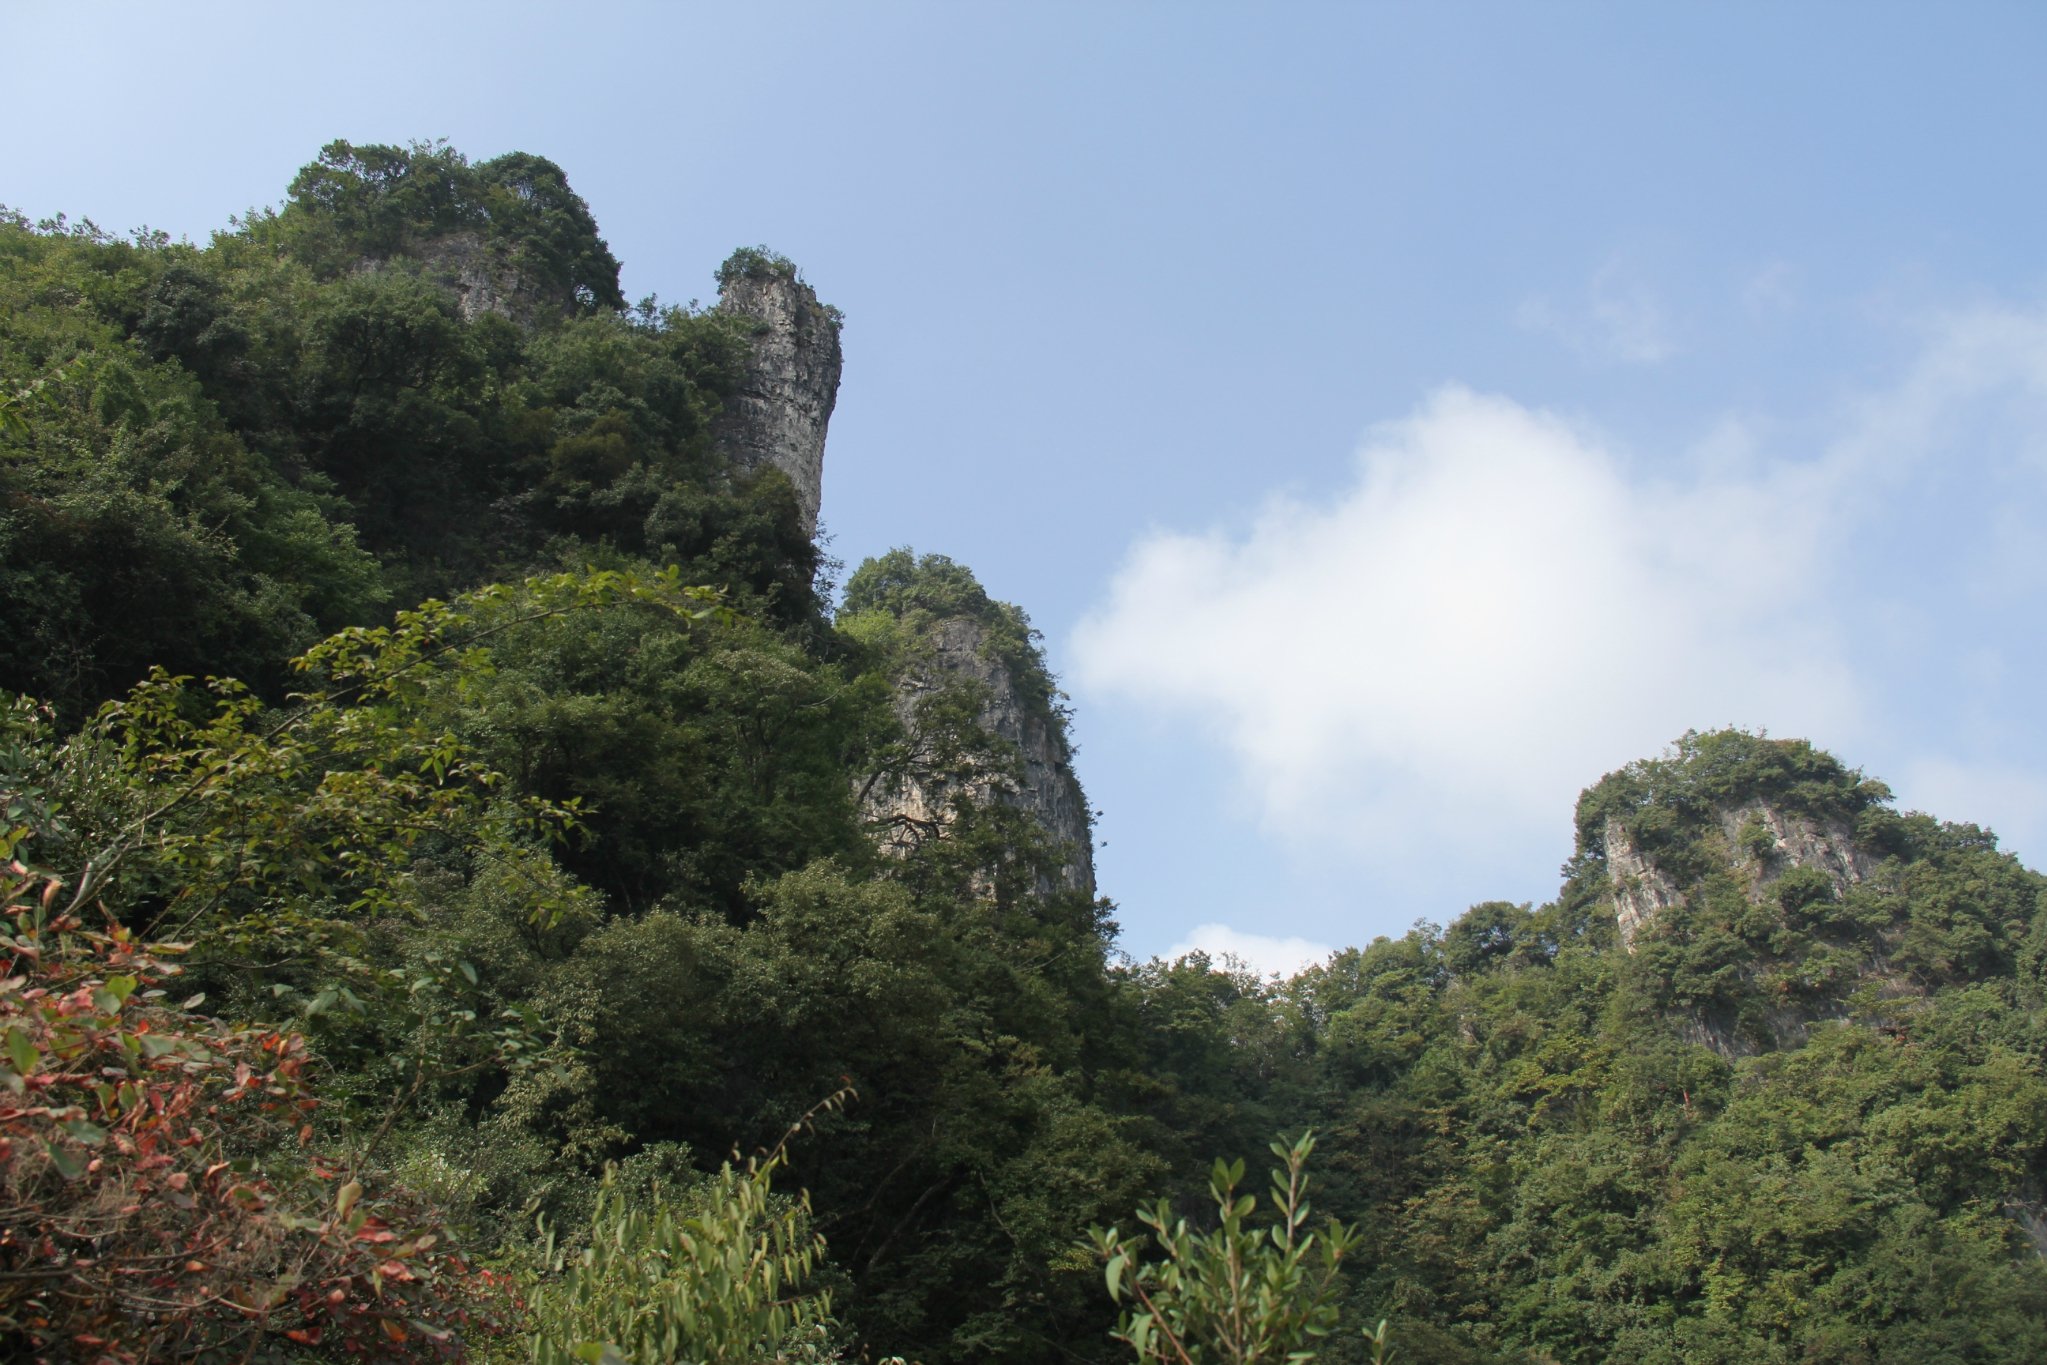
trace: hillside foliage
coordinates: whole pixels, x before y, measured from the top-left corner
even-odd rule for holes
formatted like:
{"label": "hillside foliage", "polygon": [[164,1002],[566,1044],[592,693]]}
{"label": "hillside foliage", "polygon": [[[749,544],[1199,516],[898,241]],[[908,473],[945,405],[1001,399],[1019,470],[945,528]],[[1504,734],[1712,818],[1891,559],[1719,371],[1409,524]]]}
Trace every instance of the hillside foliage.
{"label": "hillside foliage", "polygon": [[[1981,829],[1896,810],[1884,787],[1809,745],[1735,732],[1693,735],[1591,787],[1578,807],[1579,850],[1550,904],[1489,903],[1350,950],[1284,983],[1205,957],[1133,963],[1117,950],[1113,905],[1059,881],[1062,852],[1014,805],[958,800],[935,838],[885,854],[860,795],[877,781],[1000,773],[1017,755],[976,728],[980,697],[937,685],[907,714],[893,692],[936,622],[971,616],[1032,714],[1056,731],[1066,716],[1028,620],[949,558],[900,550],[855,568],[841,602],[782,475],[729,468],[714,427],[748,360],[750,327],[715,310],[626,304],[592,212],[544,158],[333,143],[266,209],[199,244],[0,219],[0,1107],[0,1355],[47,1360],[1173,1360],[1492,1362],[2018,1362],[2047,1358],[2047,888]],[[1619,832],[1680,894],[1624,948],[1615,925],[1609,832]],[[1787,860],[1761,811],[1853,842],[1864,874],[1849,882]],[[1226,1159],[1311,1130],[1315,1139],[1285,1142],[1269,1223]],[[794,272],[786,259],[749,249],[720,278]]]}

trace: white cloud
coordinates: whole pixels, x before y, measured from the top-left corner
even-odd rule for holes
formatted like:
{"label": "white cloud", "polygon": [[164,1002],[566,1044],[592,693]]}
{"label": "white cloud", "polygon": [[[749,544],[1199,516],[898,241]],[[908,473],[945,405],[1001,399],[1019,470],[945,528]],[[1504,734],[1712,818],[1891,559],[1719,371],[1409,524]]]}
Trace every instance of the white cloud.
{"label": "white cloud", "polygon": [[1727,417],[1689,449],[1638,462],[1589,427],[1537,408],[1452,385],[1366,437],[1348,482],[1315,500],[1272,497],[1240,528],[1152,532],[1136,543],[1073,639],[1071,680],[1092,712],[1127,702],[1221,745],[1234,761],[1238,797],[1299,868],[1354,889],[1361,905],[1386,907],[1490,890],[1539,848],[1562,848],[1575,794],[1606,771],[1658,751],[1687,729],[1736,724],[1810,739],[1896,783],[1902,804],[1994,826],[2022,852],[2047,848],[2047,733],[2019,680],[2047,665],[2047,651],[2023,625],[2047,608],[2047,564],[2035,529],[2047,521],[2047,310],[1984,309],[1929,321],[1924,348],[1890,388],[1840,403],[1808,432],[1802,459],[1771,458],[1749,423]]}
{"label": "white cloud", "polygon": [[1664,307],[1652,287],[1622,260],[1610,261],[1594,274],[1581,300],[1561,303],[1543,294],[1526,298],[1516,311],[1515,321],[1522,329],[1554,335],[1584,359],[1597,362],[1645,365],[1661,362],[1676,353]]}
{"label": "white cloud", "polygon": [[1237,959],[1261,976],[1290,977],[1307,968],[1324,962],[1334,952],[1330,946],[1298,937],[1276,937],[1242,932],[1220,923],[1198,925],[1186,937],[1163,955],[1169,961],[1193,952],[1201,952],[1218,961],[1227,958]]}
{"label": "white cloud", "polygon": [[1736,723],[1833,732],[1863,704],[1827,617],[1826,566],[1843,529],[1829,518],[1831,471],[1820,463],[1676,484],[1642,477],[1591,432],[1505,399],[1451,387],[1432,395],[1411,418],[1375,430],[1358,457],[1354,484],[1321,504],[1273,500],[1244,535],[1156,533],[1136,545],[1075,641],[1076,682],[1091,695],[1160,704],[1209,723],[1233,753],[1268,828],[1301,840],[1413,857],[1469,836],[1475,814],[1559,823],[1579,788],[1612,766],[1657,750],[1687,728]]}

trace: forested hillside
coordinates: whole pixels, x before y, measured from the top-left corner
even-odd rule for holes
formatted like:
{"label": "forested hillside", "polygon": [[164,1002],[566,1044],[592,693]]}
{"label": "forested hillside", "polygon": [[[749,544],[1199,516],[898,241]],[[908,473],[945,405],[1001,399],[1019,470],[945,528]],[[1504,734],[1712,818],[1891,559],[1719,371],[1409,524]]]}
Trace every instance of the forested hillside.
{"label": "forested hillside", "polygon": [[[948,557],[899,551],[836,575],[816,544],[817,461],[838,380],[839,318],[780,256],[748,248],[723,264],[715,307],[628,306],[592,213],[547,160],[333,143],[265,210],[196,245],[55,222],[0,221],[0,840],[12,967],[0,990],[0,1339],[11,1359],[1114,1360],[1142,1345],[1087,1236],[1166,1196],[1198,1222],[1212,1163],[1314,1129],[1313,1210],[1355,1224],[1330,1332],[1291,1343],[1333,1361],[1370,1358],[1363,1331],[1383,1318],[1408,1361],[2027,1361],[2047,1358],[2047,885],[1982,831],[1895,810],[1883,786],[1804,744],[1733,732],[1693,735],[1585,792],[1577,850],[1550,905],[1481,904],[1278,983],[1202,957],[1136,964],[1118,952],[1058,694],[1027,618]],[[1267,1358],[1189,1340],[1191,1361]]]}

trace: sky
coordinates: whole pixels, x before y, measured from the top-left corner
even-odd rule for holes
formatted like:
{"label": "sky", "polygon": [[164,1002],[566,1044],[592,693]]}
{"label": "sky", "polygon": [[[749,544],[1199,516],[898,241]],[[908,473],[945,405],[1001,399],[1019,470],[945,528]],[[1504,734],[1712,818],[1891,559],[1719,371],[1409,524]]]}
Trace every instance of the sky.
{"label": "sky", "polygon": [[475,159],[523,149],[562,164],[622,261],[628,297],[709,298],[716,264],[741,244],[784,251],[845,318],[846,369],[826,455],[823,522],[847,565],[899,545],[953,556],[1030,613],[1074,707],[1079,770],[1099,817],[1098,875],[1135,957],[1200,946],[1275,970],[1484,901],[1552,898],[1581,788],[1693,730],[1733,724],[1813,741],[1892,786],[1901,807],[1991,826],[2029,863],[2047,854],[2047,711],[2037,705],[2047,591],[2047,174],[2047,8],[2012,4],[729,4],[82,5],[0,0],[10,99],[0,130],[0,203],[202,240],[236,211],[272,203],[325,142],[444,138]]}

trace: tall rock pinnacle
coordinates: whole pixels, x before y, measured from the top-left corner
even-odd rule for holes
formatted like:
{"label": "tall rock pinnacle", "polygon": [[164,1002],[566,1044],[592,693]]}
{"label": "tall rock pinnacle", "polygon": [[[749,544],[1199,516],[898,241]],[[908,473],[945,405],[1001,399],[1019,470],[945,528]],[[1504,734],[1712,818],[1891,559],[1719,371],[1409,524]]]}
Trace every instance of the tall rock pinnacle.
{"label": "tall rock pinnacle", "polygon": [[751,470],[770,464],[782,471],[794,486],[807,534],[815,534],[821,499],[824,448],[841,374],[840,318],[835,310],[820,304],[813,289],[799,279],[792,263],[766,252],[748,249],[736,252],[719,271],[719,312],[753,323],[751,360],[736,392],[728,399],[715,436],[719,447],[737,467]]}

